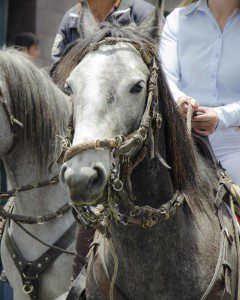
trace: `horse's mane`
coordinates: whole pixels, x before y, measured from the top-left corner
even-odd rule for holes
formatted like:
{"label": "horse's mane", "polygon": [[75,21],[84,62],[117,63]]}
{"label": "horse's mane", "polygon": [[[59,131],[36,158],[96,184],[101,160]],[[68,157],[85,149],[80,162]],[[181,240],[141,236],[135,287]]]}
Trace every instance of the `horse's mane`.
{"label": "horse's mane", "polygon": [[[180,190],[187,190],[200,198],[203,194],[208,197],[213,185],[209,179],[212,174],[211,170],[202,160],[198,154],[195,146],[187,131],[186,125],[180,113],[177,105],[172,96],[159,60],[159,71],[158,84],[160,111],[163,116],[165,132],[166,156],[168,164],[171,166],[171,176],[174,188]],[[89,45],[94,45],[106,37],[118,37],[127,38],[139,44],[146,50],[155,48],[157,57],[158,46],[154,40],[146,33],[142,32],[133,24],[123,27],[115,22],[111,23],[107,23],[98,31],[94,34],[84,39],[80,39],[69,47],[61,59],[55,71],[54,79],[56,84],[62,88],[73,69],[79,64],[82,58],[82,54]]]}
{"label": "horse's mane", "polygon": [[66,128],[67,116],[68,110],[65,95],[55,86],[50,78],[45,71],[41,70],[30,61],[27,56],[13,49],[9,49],[5,51],[0,51],[0,79],[3,79],[6,91],[6,101],[10,99],[9,104],[12,112],[15,117],[23,123],[23,130],[19,130],[19,141],[24,152],[24,146],[31,147],[33,153],[42,163],[47,161],[56,151],[56,134],[63,134],[64,128]]}

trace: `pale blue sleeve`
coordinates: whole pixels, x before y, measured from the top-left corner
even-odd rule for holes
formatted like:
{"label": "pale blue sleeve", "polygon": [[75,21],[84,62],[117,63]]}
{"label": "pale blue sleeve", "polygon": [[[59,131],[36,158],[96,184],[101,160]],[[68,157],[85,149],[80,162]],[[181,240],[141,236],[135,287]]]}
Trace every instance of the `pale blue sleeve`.
{"label": "pale blue sleeve", "polygon": [[159,52],[162,63],[163,69],[167,78],[168,83],[173,96],[176,101],[180,97],[186,96],[178,87],[179,80],[181,75],[179,62],[178,49],[178,9],[175,9],[173,13],[170,14],[167,18],[162,32],[160,44],[160,48]]}
{"label": "pale blue sleeve", "polygon": [[236,127],[240,126],[240,102],[234,102],[236,103],[227,104],[227,105],[214,108],[214,109],[217,113],[219,117],[219,121],[218,128],[227,129],[225,128],[232,127]]}

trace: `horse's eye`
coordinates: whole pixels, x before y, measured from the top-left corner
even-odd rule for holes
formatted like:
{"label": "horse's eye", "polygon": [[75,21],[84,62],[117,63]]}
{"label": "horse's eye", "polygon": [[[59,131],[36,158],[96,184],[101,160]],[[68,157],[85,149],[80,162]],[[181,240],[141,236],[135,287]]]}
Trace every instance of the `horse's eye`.
{"label": "horse's eye", "polygon": [[143,90],[144,86],[144,84],[145,84],[143,80],[140,81],[131,88],[130,93],[134,94],[138,94],[139,93]]}
{"label": "horse's eye", "polygon": [[73,93],[71,88],[68,83],[65,83],[65,85],[63,91],[63,92],[69,96]]}

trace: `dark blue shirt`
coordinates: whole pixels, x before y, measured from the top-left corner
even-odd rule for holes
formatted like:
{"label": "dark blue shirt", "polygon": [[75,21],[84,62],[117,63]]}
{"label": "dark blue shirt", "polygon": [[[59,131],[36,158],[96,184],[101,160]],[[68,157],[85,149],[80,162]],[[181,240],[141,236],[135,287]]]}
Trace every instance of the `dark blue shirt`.
{"label": "dark blue shirt", "polygon": [[[52,53],[52,59],[53,65],[57,63],[62,55],[67,45],[74,41],[79,37],[77,29],[79,17],[81,12],[77,5],[69,10],[64,16],[59,27],[57,35],[53,46]],[[113,16],[117,19],[120,24],[125,25],[134,22],[139,25],[141,24],[152,11],[154,8],[154,6],[143,0],[122,0],[120,4],[108,17]]]}

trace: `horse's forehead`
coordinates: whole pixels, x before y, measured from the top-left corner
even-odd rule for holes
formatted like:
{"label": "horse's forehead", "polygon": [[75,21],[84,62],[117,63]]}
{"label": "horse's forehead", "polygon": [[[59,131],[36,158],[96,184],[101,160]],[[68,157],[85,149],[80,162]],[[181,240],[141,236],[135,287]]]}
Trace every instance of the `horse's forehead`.
{"label": "horse's forehead", "polygon": [[128,70],[145,66],[145,65],[140,54],[133,45],[125,43],[118,43],[114,45],[103,45],[98,49],[87,54],[80,63],[74,70],[71,75],[72,76],[78,75],[79,73],[83,72],[85,76],[93,67],[96,71],[98,70],[102,72],[105,68],[106,71],[107,69],[109,74],[117,71],[115,69],[126,69],[127,65]]}

